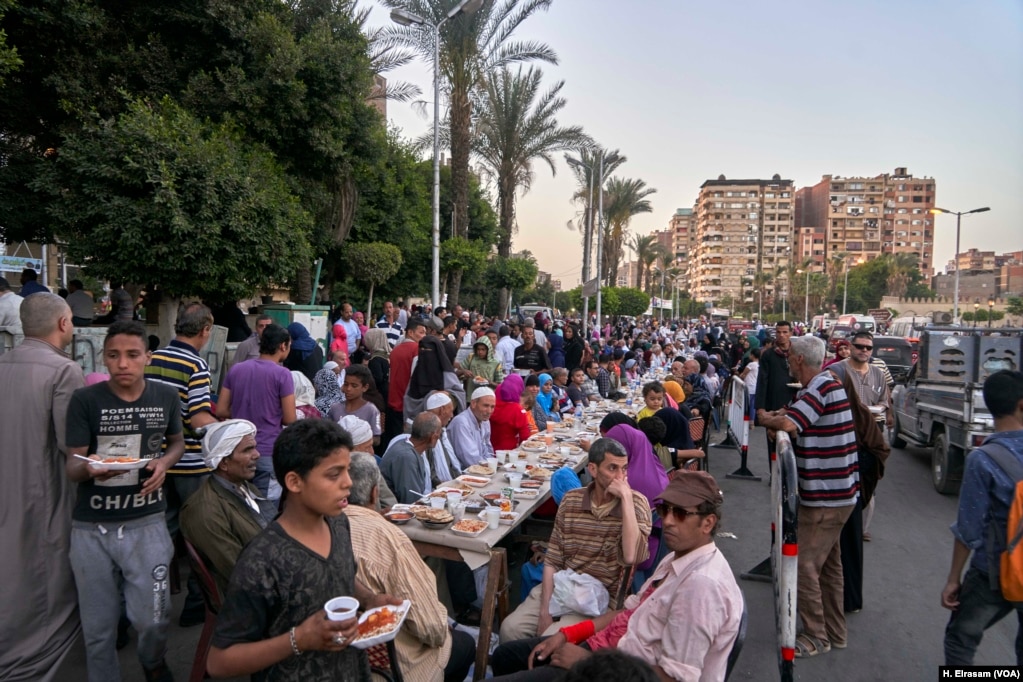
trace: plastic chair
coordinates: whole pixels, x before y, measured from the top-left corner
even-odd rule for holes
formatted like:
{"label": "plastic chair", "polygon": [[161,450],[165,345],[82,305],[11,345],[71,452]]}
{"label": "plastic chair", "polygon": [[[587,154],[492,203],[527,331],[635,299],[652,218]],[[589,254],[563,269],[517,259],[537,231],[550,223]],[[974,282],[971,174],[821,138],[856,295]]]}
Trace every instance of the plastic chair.
{"label": "plastic chair", "polygon": [[740,655],[746,637],[748,624],[748,613],[745,598],[743,594],[743,607],[742,614],[737,635],[727,659],[726,673],[724,678],[726,682],[731,674]]}
{"label": "plastic chair", "polygon": [[205,609],[205,618],[202,631],[198,642],[191,672],[189,678],[189,682],[200,682],[208,677],[206,671],[206,664],[216,620],[216,614],[222,606],[222,597],[214,579],[198,551],[187,540],[183,539],[192,569],[198,577],[203,593]]}

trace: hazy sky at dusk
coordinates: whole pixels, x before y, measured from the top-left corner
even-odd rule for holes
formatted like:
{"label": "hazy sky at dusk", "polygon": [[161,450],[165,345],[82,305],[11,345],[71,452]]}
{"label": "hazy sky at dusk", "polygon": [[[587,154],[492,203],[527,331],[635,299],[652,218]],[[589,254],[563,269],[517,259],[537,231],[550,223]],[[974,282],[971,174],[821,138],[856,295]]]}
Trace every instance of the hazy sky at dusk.
{"label": "hazy sky at dusk", "polygon": [[[936,177],[938,207],[962,211],[989,205],[992,211],[963,219],[962,247],[1001,252],[1023,249],[1023,3],[1018,0],[897,0],[863,0],[853,3],[794,1],[780,3],[577,0],[555,0],[551,11],[526,20],[514,38],[545,41],[559,53],[560,65],[544,67],[546,84],[565,80],[562,124],[579,124],[601,144],[629,157],[617,174],[642,180],[659,191],[650,197],[655,212],[634,217],[630,232],[642,234],[665,227],[676,208],[691,206],[703,181],[723,174],[730,178],[768,178],[777,173],[801,186],[816,184],[823,174],[873,176],[903,166],[915,175]],[[545,164],[537,165],[532,191],[519,199],[516,249],[527,248],[568,289],[579,280],[581,257],[580,235],[565,228],[580,210],[568,201],[575,187],[561,153],[555,178]],[[431,129],[432,121],[414,112],[411,105],[389,103],[389,119],[411,138]],[[939,272],[954,253],[955,217],[938,216],[934,264]],[[421,61],[387,76],[417,83],[432,98],[432,65]],[[372,14],[371,25],[390,21],[379,6]]]}

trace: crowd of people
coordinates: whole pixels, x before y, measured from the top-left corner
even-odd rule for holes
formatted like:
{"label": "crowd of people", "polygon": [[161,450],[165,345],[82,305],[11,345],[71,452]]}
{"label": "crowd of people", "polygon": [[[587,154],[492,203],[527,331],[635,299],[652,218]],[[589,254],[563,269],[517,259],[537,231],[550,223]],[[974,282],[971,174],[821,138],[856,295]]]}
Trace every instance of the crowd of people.
{"label": "crowd of people", "polygon": [[[332,596],[353,596],[363,608],[413,602],[396,646],[402,672],[408,680],[465,680],[477,644],[448,617],[471,623],[479,601],[474,573],[458,561],[427,565],[404,533],[381,516],[392,504],[411,503],[501,450],[514,449],[550,424],[578,418],[591,403],[642,395],[634,416],[611,410],[593,440],[579,443],[589,454],[582,478],[558,472],[554,528],[541,553],[542,573],[500,627],[500,645],[490,660],[495,675],[524,679],[559,679],[567,669],[614,655],[661,679],[722,680],[745,606],[730,567],[714,543],[724,500],[716,481],[700,468],[689,420],[713,422],[732,381],[747,387],[752,417],[767,430],[770,449],[779,430],[789,433],[795,450],[800,488],[799,656],[815,656],[848,645],[844,614],[862,609],[862,549],[886,452],[870,451],[890,414],[855,420],[856,406],[890,408],[890,379],[871,358],[871,335],[853,335],[850,355],[825,369],[824,343],[811,335],[793,335],[789,322],[737,335],[702,321],[621,323],[588,328],[547,317],[499,320],[465,310],[414,308],[388,302],[376,323],[343,302],[324,347],[297,321],[285,327],[259,314],[218,389],[200,352],[215,324],[212,310],[199,302],[180,309],[172,341],[150,354],[144,325],[127,319],[111,323],[103,345],[106,374],[86,376],[66,354],[76,316],[64,298],[43,291],[23,298],[17,310],[26,341],[0,358],[0,385],[10,401],[1,416],[9,453],[5,486],[4,545],[18,547],[0,560],[10,579],[2,588],[12,615],[0,629],[0,678],[62,680],[86,673],[93,682],[121,679],[117,653],[135,628],[139,661],[148,680],[172,680],[166,661],[174,551],[188,541],[211,570],[222,598],[208,661],[209,674],[271,680],[368,679],[368,658],[350,643],[357,634],[356,620],[328,620],[322,606]],[[584,573],[614,596],[625,575],[636,575],[624,607],[593,617],[552,609],[558,571]],[[192,578],[178,624],[184,628],[204,620],[204,594]],[[978,520],[961,520],[956,545],[977,549]],[[971,572],[962,590],[950,575],[946,605],[970,604]],[[997,414],[1006,430],[1023,416],[1022,393]],[[966,563],[958,548],[952,572]]]}

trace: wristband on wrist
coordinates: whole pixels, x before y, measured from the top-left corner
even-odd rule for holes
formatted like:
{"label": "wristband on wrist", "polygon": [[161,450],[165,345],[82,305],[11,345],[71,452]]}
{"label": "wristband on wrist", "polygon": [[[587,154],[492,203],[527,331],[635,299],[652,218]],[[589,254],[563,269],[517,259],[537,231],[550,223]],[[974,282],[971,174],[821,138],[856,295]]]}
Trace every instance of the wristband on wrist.
{"label": "wristband on wrist", "polygon": [[290,643],[292,651],[295,656],[300,656],[303,652],[298,648],[296,640],[296,633],[295,635],[296,628],[292,627],[289,632]]}
{"label": "wristband on wrist", "polygon": [[559,631],[564,634],[568,643],[576,644],[583,642],[595,633],[595,627],[592,620],[587,620],[577,624],[561,628]]}

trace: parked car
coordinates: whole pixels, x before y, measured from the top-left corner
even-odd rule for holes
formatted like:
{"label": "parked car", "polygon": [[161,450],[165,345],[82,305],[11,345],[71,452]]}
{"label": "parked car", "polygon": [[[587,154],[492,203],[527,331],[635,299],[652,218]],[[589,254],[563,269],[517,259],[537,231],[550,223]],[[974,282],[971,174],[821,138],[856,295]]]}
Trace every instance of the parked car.
{"label": "parked car", "polygon": [[914,362],[912,344],[905,338],[893,336],[875,336],[873,340],[873,357],[885,362],[893,378],[897,384],[905,383]]}

